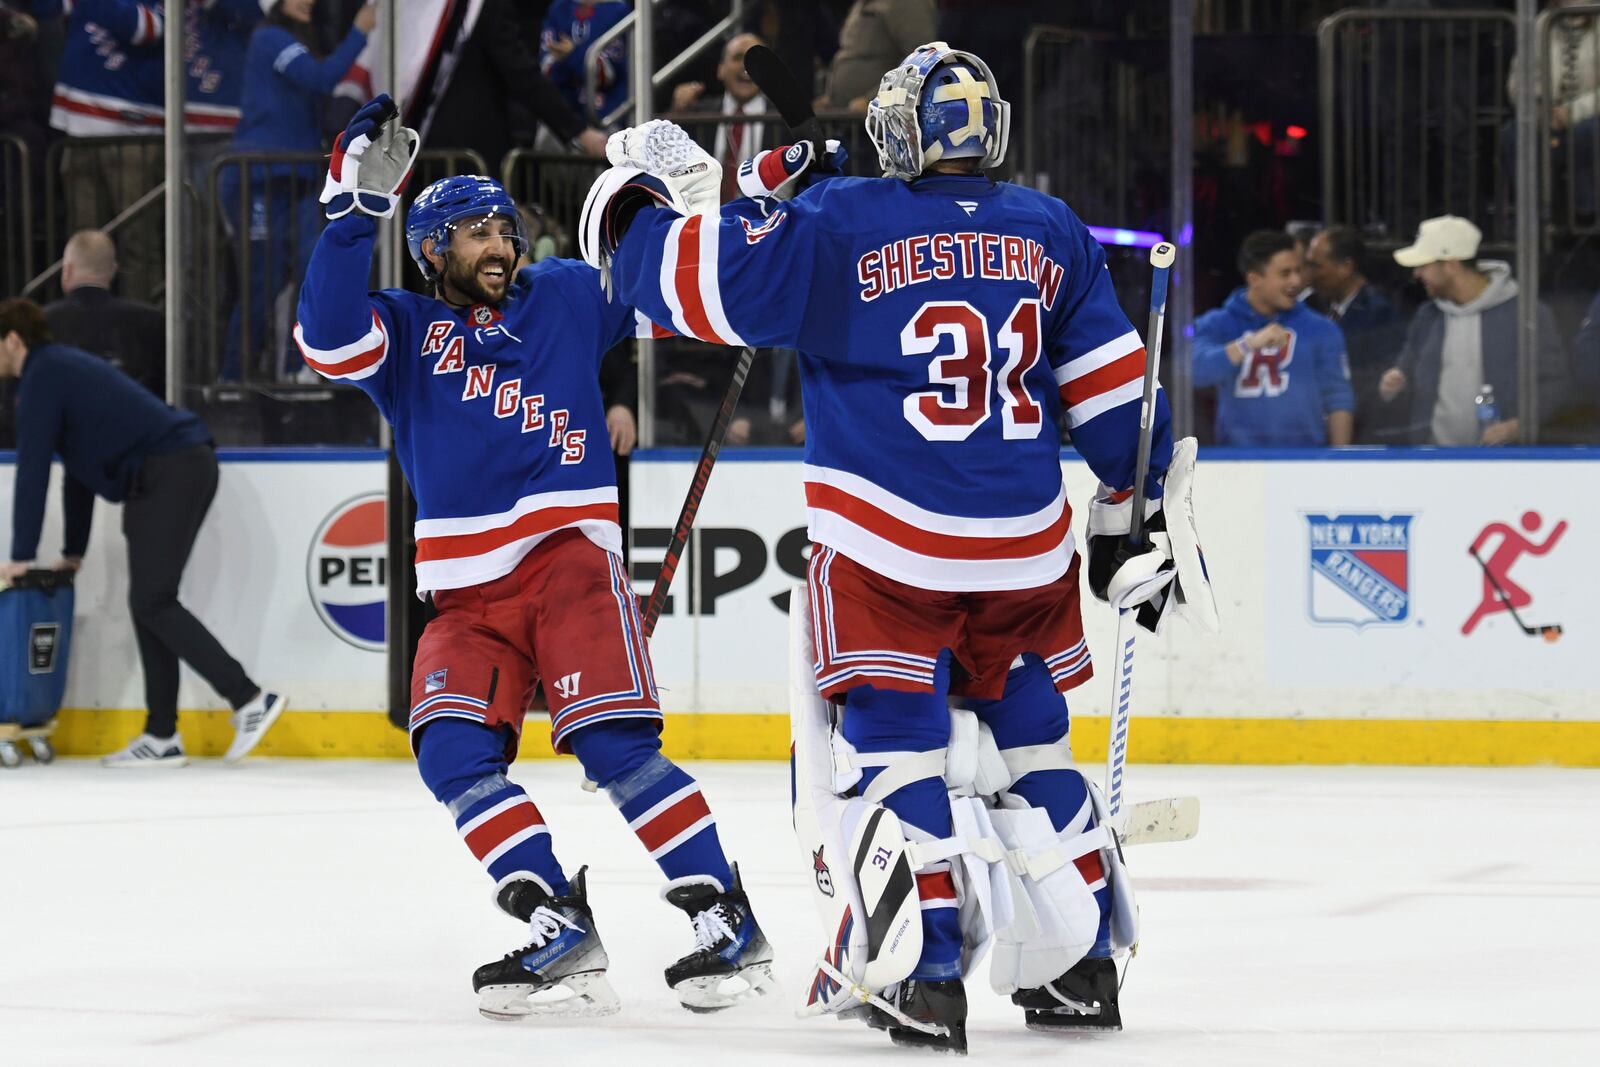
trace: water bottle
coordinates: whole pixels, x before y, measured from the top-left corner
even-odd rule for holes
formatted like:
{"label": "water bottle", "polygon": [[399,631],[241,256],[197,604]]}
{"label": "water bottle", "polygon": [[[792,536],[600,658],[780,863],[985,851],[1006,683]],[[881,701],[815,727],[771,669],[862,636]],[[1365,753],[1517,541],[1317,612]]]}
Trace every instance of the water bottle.
{"label": "water bottle", "polygon": [[1492,424],[1500,420],[1493,386],[1484,383],[1475,399],[1476,412],[1480,435]]}

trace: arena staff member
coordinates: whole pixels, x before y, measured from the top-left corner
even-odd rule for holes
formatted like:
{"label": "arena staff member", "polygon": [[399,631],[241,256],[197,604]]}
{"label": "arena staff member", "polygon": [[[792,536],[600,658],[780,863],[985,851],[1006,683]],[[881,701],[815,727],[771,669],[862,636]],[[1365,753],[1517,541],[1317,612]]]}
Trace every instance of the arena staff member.
{"label": "arena staff member", "polygon": [[0,565],[0,576],[12,578],[29,569],[37,551],[53,455],[59,455],[66,471],[63,492],[65,536],[61,568],[77,570],[87,547],[95,493],[113,502],[125,501],[123,527],[128,543],[129,599],[145,681],[147,720],[144,733],[102,762],[110,767],[178,767],[188,762],[176,727],[180,659],[188,663],[232,705],[235,737],[224,758],[234,762],[252,750],[285,708],[285,697],[260,689],[203,625],[178,600],[179,583],[197,535],[217,490],[218,468],[212,440],[205,426],[191,413],[174,410],[107,362],[80,349],[54,343],[40,306],[26,299],[0,301],[0,376],[17,378],[17,453],[11,561]]}

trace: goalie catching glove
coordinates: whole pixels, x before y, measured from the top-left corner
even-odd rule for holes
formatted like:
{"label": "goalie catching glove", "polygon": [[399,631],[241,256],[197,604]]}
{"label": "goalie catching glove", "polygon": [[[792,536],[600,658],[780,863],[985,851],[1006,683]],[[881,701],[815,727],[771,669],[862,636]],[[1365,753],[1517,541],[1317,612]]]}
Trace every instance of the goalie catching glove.
{"label": "goalie catching glove", "polygon": [[328,175],[320,199],[330,220],[340,218],[356,210],[373,217],[390,218],[394,213],[419,148],[417,132],[400,125],[398,111],[389,95],[380,94],[357,111],[334,142]]}
{"label": "goalie catching glove", "polygon": [[680,128],[667,120],[654,120],[616,133],[607,142],[607,156],[613,167],[602,173],[588,192],[582,212],[579,233],[580,254],[587,263],[604,271],[637,211],[647,207],[660,205],[686,216],[719,212],[722,166]]}
{"label": "goalie catching glove", "polygon": [[1192,488],[1197,445],[1194,438],[1184,438],[1173,447],[1173,458],[1165,476],[1163,498],[1146,501],[1144,530],[1148,544],[1134,546],[1129,541],[1132,513],[1131,495],[1119,499],[1103,486],[1091,505],[1088,523],[1088,574],[1091,593],[1117,610],[1135,609],[1139,626],[1158,634],[1170,614],[1181,614],[1213,633],[1219,629],[1218,614],[1193,515]]}

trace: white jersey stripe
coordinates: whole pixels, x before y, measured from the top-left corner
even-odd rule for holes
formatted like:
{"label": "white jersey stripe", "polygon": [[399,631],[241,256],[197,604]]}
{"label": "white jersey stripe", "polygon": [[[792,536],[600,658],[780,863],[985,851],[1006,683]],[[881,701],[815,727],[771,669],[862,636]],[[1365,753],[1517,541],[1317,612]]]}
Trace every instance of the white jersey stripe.
{"label": "white jersey stripe", "polygon": [[1137,378],[1122,385],[1095,396],[1069,408],[1067,412],[1069,426],[1075,429],[1099,415],[1130,402],[1141,402],[1143,394],[1143,378]]}
{"label": "white jersey stripe", "polygon": [[1129,332],[1101,345],[1087,353],[1071,358],[1064,365],[1054,368],[1057,384],[1063,386],[1069,382],[1093,372],[1122,358],[1144,346],[1136,331]]}
{"label": "white jersey stripe", "polygon": [[951,536],[996,538],[1026,536],[1048,528],[1059,520],[1067,501],[1064,481],[1059,482],[1057,493],[1050,503],[1032,513],[1007,517],[966,517],[928,511],[858,475],[834,468],[805,464],[801,469],[805,482],[826,485],[857,498],[907,524],[931,533]]}
{"label": "white jersey stripe", "polygon": [[745,342],[728,321],[721,297],[718,275],[718,255],[720,235],[719,216],[713,213],[705,217],[700,229],[699,285],[707,317],[716,334],[733,346],[744,346]]}

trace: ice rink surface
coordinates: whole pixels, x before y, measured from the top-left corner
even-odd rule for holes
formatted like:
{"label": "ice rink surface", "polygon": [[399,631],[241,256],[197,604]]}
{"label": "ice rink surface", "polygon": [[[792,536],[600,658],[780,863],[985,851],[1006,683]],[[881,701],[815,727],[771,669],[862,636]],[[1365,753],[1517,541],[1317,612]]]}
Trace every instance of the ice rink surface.
{"label": "ice rink surface", "polygon": [[[547,817],[568,872],[589,863],[591,895],[624,1011],[598,1022],[495,1024],[477,1016],[470,973],[520,943],[522,930],[492,907],[488,881],[406,763],[253,760],[234,770],[209,761],[178,772],[108,772],[84,761],[0,771],[0,1064],[293,1064],[536,1064],[550,1067],[949,1061],[899,1050],[858,1024],[793,1018],[821,936],[787,818],[787,768],[779,764],[694,764],[778,956],[781,995],[713,1017],[679,1009],[660,972],[692,943],[688,921],[658,899],[659,875],[606,798],[580,792],[575,762],[523,762],[515,771]],[[1123,1034],[1066,1040],[1024,1031],[1019,1011],[987,990],[987,966],[970,986],[972,1064],[1600,1064],[1600,773],[1586,771],[1133,767],[1132,799],[1192,793],[1203,798],[1199,839],[1129,851],[1142,902],[1143,943],[1123,989]]]}

